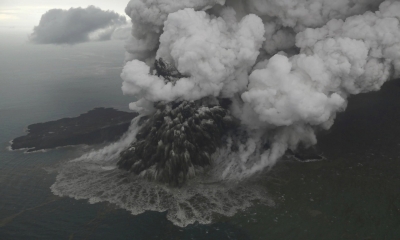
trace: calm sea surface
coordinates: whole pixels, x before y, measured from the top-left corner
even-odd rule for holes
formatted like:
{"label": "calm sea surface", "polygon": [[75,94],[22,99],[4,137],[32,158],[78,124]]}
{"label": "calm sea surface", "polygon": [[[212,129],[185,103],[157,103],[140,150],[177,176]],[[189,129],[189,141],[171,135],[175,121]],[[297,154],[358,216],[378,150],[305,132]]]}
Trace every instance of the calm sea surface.
{"label": "calm sea surface", "polygon": [[1,33],[0,40],[0,239],[199,239],[400,239],[400,81],[392,81],[382,92],[351,98],[348,113],[339,115],[337,123],[329,133],[323,133],[318,148],[328,157],[327,161],[304,163],[284,159],[272,170],[257,176],[257,182],[266,189],[275,205],[271,206],[257,204],[230,217],[215,215],[213,223],[208,225],[192,224],[184,228],[177,227],[166,219],[166,213],[148,212],[135,216],[126,211],[108,203],[89,204],[87,200],[78,200],[53,195],[49,188],[55,181],[58,166],[89,151],[91,147],[64,148],[43,152],[27,154],[21,151],[8,151],[9,140],[24,134],[24,128],[29,124],[78,115],[95,107],[112,107],[125,110],[133,97],[122,96],[120,75],[124,52],[122,42],[93,43],[74,46],[42,46],[30,45],[21,34]]}

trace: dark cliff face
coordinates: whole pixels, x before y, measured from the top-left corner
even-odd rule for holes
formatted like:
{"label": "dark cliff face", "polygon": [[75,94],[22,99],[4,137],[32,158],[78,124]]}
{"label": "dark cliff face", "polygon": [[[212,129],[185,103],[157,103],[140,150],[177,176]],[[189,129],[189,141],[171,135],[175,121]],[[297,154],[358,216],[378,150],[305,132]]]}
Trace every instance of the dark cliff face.
{"label": "dark cliff face", "polygon": [[172,186],[180,186],[188,179],[194,177],[198,168],[208,166],[211,160],[210,157],[222,143],[224,135],[231,129],[237,125],[230,115],[228,110],[220,106],[217,100],[204,99],[195,102],[184,101],[165,104],[161,103],[155,104],[157,111],[142,124],[141,129],[137,135],[137,141],[131,144],[129,148],[122,152],[118,164],[119,167],[150,179],[166,183]]}
{"label": "dark cliff face", "polygon": [[40,150],[72,145],[86,144],[88,145],[116,141],[128,130],[132,119],[138,115],[137,113],[122,112],[111,108],[97,108],[74,118],[66,118],[50,122],[33,124],[28,126],[28,134],[14,139],[12,143],[12,149],[29,149],[28,152],[36,151]]}

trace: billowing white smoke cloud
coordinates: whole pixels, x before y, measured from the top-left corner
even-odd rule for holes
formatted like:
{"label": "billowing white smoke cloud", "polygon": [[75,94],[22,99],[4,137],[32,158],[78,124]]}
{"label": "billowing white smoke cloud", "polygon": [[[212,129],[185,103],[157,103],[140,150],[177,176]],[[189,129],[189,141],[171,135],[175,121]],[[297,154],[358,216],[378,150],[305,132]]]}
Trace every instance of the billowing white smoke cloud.
{"label": "billowing white smoke cloud", "polygon": [[275,53],[280,50],[286,50],[293,46],[295,34],[307,28],[312,28],[324,26],[330,19],[344,19],[350,16],[363,13],[368,10],[376,10],[383,0],[300,0],[290,0],[286,1],[276,0],[243,0],[245,3],[249,12],[254,13],[265,19],[266,29],[268,29],[266,37],[271,40],[265,43],[264,49],[269,53]]}
{"label": "billowing white smoke cloud", "polygon": [[[224,176],[231,177],[234,170],[240,176],[251,174],[273,164],[288,148],[295,149],[301,142],[305,147],[316,143],[314,131],[317,127],[328,129],[333,123],[336,113],[345,109],[348,95],[378,90],[394,74],[398,75],[400,70],[400,2],[394,1],[358,0],[307,0],[256,0],[242,1],[238,0],[214,1],[131,0],[126,10],[133,23],[132,37],[127,44],[127,62],[121,75],[124,81],[122,89],[125,94],[132,94],[142,99],[131,105],[132,109],[146,109],[154,101],[196,100],[206,96],[228,97],[233,100],[231,111],[248,130],[251,139],[241,147],[237,158],[230,156],[231,161],[224,172]],[[175,66],[185,77],[173,84],[153,74],[150,67],[158,57]],[[260,153],[260,147],[265,137],[272,144],[269,150]]]}
{"label": "billowing white smoke cloud", "polygon": [[109,40],[112,38],[119,39],[124,38],[125,40],[127,36],[126,32],[130,32],[128,28],[124,27],[126,25],[126,18],[112,11],[104,11],[94,6],[90,6],[84,9],[82,8],[71,8],[68,10],[56,9],[52,9],[45,13],[41,18],[39,25],[34,28],[33,32],[30,36],[30,41],[34,43],[43,44],[73,44],[91,41],[100,41]]}
{"label": "billowing white smoke cloud", "polygon": [[306,28],[313,27],[319,27],[323,25],[331,19],[343,19],[350,16],[364,13],[368,10],[375,10],[383,0],[338,0],[334,1],[328,0],[288,0],[284,1],[278,0],[242,0],[247,6],[248,11],[256,14],[262,17],[277,18],[279,23],[283,26],[293,28],[296,32],[304,30]]}
{"label": "billowing white smoke cloud", "polygon": [[217,4],[223,5],[226,0],[148,0],[144,1],[140,0],[131,0],[128,4],[125,10],[126,14],[131,17],[133,26],[131,38],[126,46],[127,54],[126,59],[131,60],[135,59],[146,60],[152,57],[155,52],[159,42],[158,39],[161,34],[165,22],[169,14],[185,8],[192,8],[196,10],[206,10]]}
{"label": "billowing white smoke cloud", "polygon": [[[122,74],[124,81],[123,89],[124,93],[135,94],[151,101],[172,101],[177,99],[194,100],[209,96],[218,96],[231,97],[236,93],[245,90],[248,82],[248,74],[255,63],[263,40],[264,30],[261,20],[256,15],[248,15],[238,23],[234,21],[230,23],[221,18],[214,18],[202,11],[197,12],[192,9],[189,8],[170,14],[165,22],[164,31],[160,38],[160,44],[156,57],[176,64],[178,70],[183,74],[188,76],[177,81],[174,85],[170,82],[166,84],[162,78],[150,74],[149,68],[145,63],[135,60],[127,63]],[[235,16],[233,10],[227,10],[226,18]]]}
{"label": "billowing white smoke cloud", "polygon": [[345,108],[347,94],[356,94],[380,89],[381,85],[389,78],[393,67],[393,61],[399,58],[399,52],[393,49],[399,46],[400,42],[399,20],[400,12],[393,12],[393,9],[400,10],[400,3],[385,2],[381,6],[380,11],[374,14],[370,12],[348,18],[344,21],[340,20],[331,20],[324,27],[316,29],[307,29],[296,36],[296,44],[301,50],[301,54],[290,57],[279,55],[272,57],[265,68],[254,70],[250,76],[249,90],[242,94],[242,99],[252,107],[259,115],[261,120],[277,126],[286,126],[301,122],[305,122],[312,125],[319,125],[328,121],[335,112]]}

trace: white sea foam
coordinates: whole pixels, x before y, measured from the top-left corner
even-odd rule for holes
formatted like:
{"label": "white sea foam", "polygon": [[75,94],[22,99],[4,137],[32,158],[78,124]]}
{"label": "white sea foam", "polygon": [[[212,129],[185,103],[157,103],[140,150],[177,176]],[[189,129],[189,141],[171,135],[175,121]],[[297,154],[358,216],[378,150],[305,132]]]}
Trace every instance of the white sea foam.
{"label": "white sea foam", "polygon": [[9,151],[18,151],[13,149],[12,148],[13,140],[10,140],[9,142],[9,146],[8,146],[5,148]]}
{"label": "white sea foam", "polygon": [[32,151],[28,151],[33,148],[27,148],[25,149],[21,149],[19,150],[24,150],[24,154],[40,153],[44,153],[49,151],[52,149],[43,149]]}
{"label": "white sea foam", "polygon": [[314,159],[312,158],[304,160],[298,158],[294,156],[292,156],[293,159],[299,162],[303,163],[316,162],[328,160],[323,156],[320,157],[322,158],[314,158]]}
{"label": "white sea foam", "polygon": [[12,148],[13,140],[10,140],[9,143],[10,145],[5,148],[9,151],[15,152],[16,151],[24,151],[26,153],[28,153],[26,152],[32,148],[26,148],[14,149]]}
{"label": "white sea foam", "polygon": [[75,145],[71,145],[61,146],[53,148],[42,149],[33,151],[28,151],[34,148],[26,148],[12,149],[13,140],[10,140],[9,143],[10,145],[5,148],[9,151],[23,151],[25,154],[36,153],[40,152],[41,153],[47,152],[51,150],[57,149],[72,148],[79,147],[84,148],[84,149],[89,147],[89,145],[85,144]]}
{"label": "white sea foam", "polygon": [[128,132],[119,142],[110,145],[100,150],[94,151],[66,163],[59,168],[55,183],[51,187],[52,192],[59,196],[66,196],[77,199],[87,199],[90,203],[109,202],[129,211],[134,215],[149,211],[167,212],[167,218],[176,225],[183,227],[196,222],[204,224],[211,223],[213,214],[219,214],[230,216],[251,206],[255,201],[263,204],[274,205],[273,201],[268,198],[265,189],[243,182],[238,184],[227,181],[222,181],[213,174],[203,176],[193,179],[181,188],[171,188],[162,184],[147,181],[128,172],[116,168],[116,163],[120,152],[128,146],[134,140],[138,130],[137,125],[139,117],[134,120]]}
{"label": "white sea foam", "polygon": [[163,212],[167,211],[167,218],[176,225],[183,227],[196,222],[207,224],[212,222],[212,216],[216,213],[228,216],[232,216],[239,211],[243,210],[252,205],[255,200],[269,205],[273,205],[272,201],[268,199],[266,192],[260,188],[243,184],[234,184],[227,182],[206,183],[194,180],[190,182],[182,188],[171,188],[164,185],[153,182],[149,182],[138,177],[133,176],[126,172],[118,169],[106,170],[99,168],[93,168],[92,163],[76,162],[70,162],[63,167],[51,189],[54,194],[60,196],[66,196],[78,199],[88,199],[89,203],[109,202],[129,211],[134,215],[140,214],[146,211],[154,211]]}

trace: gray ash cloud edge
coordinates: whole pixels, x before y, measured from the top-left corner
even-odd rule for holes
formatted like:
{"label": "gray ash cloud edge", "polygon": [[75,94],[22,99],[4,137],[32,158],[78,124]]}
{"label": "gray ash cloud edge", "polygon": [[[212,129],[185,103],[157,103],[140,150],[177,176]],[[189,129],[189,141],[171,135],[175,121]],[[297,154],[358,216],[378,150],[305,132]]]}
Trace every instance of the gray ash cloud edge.
{"label": "gray ash cloud edge", "polygon": [[113,38],[121,38],[125,35],[120,32],[128,31],[126,18],[113,11],[105,11],[94,6],[89,6],[86,8],[71,8],[67,10],[59,9],[51,9],[42,15],[39,25],[34,27],[29,39],[32,43],[41,44],[76,44],[91,41],[100,41],[109,40]]}

